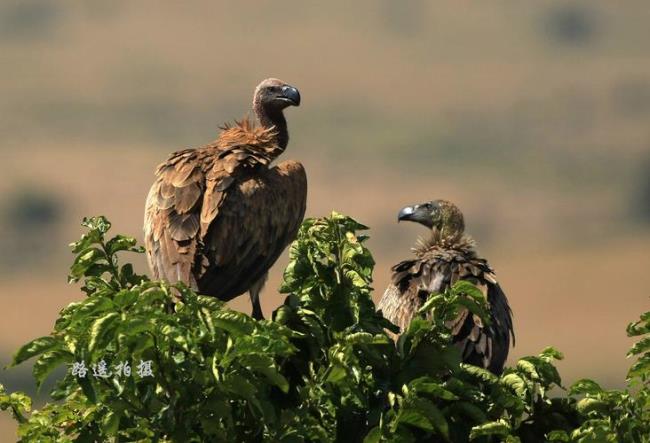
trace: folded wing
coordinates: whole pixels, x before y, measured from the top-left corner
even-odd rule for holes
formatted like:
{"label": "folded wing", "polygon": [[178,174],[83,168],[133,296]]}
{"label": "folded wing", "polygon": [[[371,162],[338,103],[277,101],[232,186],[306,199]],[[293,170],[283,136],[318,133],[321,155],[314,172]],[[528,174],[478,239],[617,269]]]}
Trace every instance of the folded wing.
{"label": "folded wing", "polygon": [[181,151],[174,154],[158,168],[155,181],[148,195],[145,213],[145,242],[149,261],[154,277],[172,282],[182,281],[203,293],[228,300],[248,290],[252,284],[264,275],[296,234],[305,212],[307,186],[305,172],[300,163],[288,161],[268,169],[269,157],[243,144],[226,149],[202,149]]}
{"label": "folded wing", "polygon": [[393,267],[393,278],[378,306],[383,311],[384,316],[400,327],[404,331],[421,306],[431,293],[444,291],[459,280],[469,281],[476,285],[486,296],[489,304],[491,321],[489,325],[484,324],[479,317],[464,309],[460,311],[458,316],[448,325],[452,332],[454,342],[459,348],[464,362],[483,367],[497,374],[501,372],[508,354],[510,338],[514,339],[511,311],[505,295],[498,284],[492,271],[484,260],[477,258],[466,258],[461,255],[445,254],[437,254],[431,257],[404,261]]}

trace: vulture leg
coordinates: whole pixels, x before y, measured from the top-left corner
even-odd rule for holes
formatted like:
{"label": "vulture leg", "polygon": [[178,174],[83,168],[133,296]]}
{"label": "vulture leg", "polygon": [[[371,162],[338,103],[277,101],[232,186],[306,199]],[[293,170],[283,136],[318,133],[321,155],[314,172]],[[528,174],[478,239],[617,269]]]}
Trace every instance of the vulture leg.
{"label": "vulture leg", "polygon": [[265,284],[268,277],[268,271],[258,280],[253,284],[249,290],[250,299],[253,307],[252,316],[255,320],[260,320],[264,319],[259,299],[259,295],[262,289]]}

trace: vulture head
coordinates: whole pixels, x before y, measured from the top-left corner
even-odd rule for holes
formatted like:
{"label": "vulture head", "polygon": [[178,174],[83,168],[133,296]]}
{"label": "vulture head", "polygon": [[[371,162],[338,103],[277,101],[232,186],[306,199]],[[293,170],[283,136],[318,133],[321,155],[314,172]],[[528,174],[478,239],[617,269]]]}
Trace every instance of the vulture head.
{"label": "vulture head", "polygon": [[429,202],[402,208],[398,214],[398,222],[403,220],[416,222],[441,233],[443,237],[452,236],[459,236],[463,234],[465,227],[463,214],[455,204],[445,200],[435,200]]}
{"label": "vulture head", "polygon": [[294,87],[278,79],[272,78],[264,79],[256,88],[254,94],[253,105],[255,109],[261,109],[270,114],[280,111],[290,106],[299,106],[301,98],[298,90]]}

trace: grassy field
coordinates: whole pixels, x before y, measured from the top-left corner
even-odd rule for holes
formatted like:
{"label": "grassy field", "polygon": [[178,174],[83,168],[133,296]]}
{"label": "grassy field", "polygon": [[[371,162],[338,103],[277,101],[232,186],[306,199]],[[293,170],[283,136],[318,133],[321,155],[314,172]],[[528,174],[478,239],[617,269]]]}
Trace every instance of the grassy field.
{"label": "grassy field", "polygon": [[[64,281],[70,256],[66,244],[80,236],[79,220],[85,215],[104,214],[114,222],[114,231],[141,237],[143,203],[156,165],[175,149],[204,144],[216,136],[219,124],[247,113],[253,88],[263,77],[278,76],[300,88],[304,104],[288,113],[292,141],[284,157],[302,160],[309,176],[308,215],[321,216],[333,209],[352,215],[372,228],[370,245],[377,261],[375,277],[376,300],[388,281],[390,265],[406,257],[421,228],[395,223],[396,211],[404,205],[442,197],[459,203],[482,252],[497,270],[515,313],[517,344],[511,354],[514,359],[552,344],[565,352],[568,359],[560,365],[567,382],[583,376],[595,377],[610,386],[621,385],[627,365],[624,326],[648,306],[648,292],[643,278],[650,266],[650,146],[650,28],[650,11],[644,1],[627,1],[615,8],[605,1],[469,3],[416,1],[402,6],[390,1],[343,3],[317,8],[301,2],[194,2],[190,5],[169,2],[47,3],[32,0],[4,2],[0,7],[0,116],[0,275],[3,285],[0,330],[0,364],[6,364],[15,348],[31,338],[48,333],[59,309],[83,295]],[[274,266],[262,300],[267,315],[283,301],[277,293],[285,256]],[[12,389],[25,386],[25,371],[0,372],[0,381]],[[6,416],[1,415],[0,441],[12,441],[13,428]],[[249,303],[243,296],[233,306],[248,311]]]}

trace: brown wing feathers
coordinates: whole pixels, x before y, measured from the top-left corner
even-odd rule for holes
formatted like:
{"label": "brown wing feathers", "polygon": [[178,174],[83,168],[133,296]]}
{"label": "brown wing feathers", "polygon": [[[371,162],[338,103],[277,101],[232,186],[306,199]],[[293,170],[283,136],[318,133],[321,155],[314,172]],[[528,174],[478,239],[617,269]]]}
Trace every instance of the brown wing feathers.
{"label": "brown wing feathers", "polygon": [[[226,130],[216,144],[195,150],[182,151],[173,155],[157,169],[157,178],[149,195],[145,224],[145,231],[151,265],[155,277],[176,281],[191,281],[189,273],[194,270],[194,279],[201,279],[209,267],[215,269],[231,259],[235,265],[252,254],[261,253],[264,265],[270,260],[264,257],[276,258],[295,235],[295,226],[303,219],[306,191],[305,172],[297,162],[290,168],[257,169],[270,163],[269,153],[277,152],[277,146],[266,146],[272,143],[267,131],[254,130],[249,133],[250,123],[241,123]],[[249,229],[241,224],[265,220],[277,209],[269,204],[277,193],[283,193],[284,201],[295,198],[296,204],[284,205],[293,211],[280,211],[285,218],[274,222],[272,226],[253,226]],[[268,246],[258,237],[280,235],[278,239]],[[225,202],[228,212],[221,221],[215,223]],[[285,175],[285,180],[278,179],[281,170]],[[264,247],[261,251],[251,251],[258,246]],[[205,257],[212,263],[206,266]],[[282,225],[289,225],[288,233]],[[280,250],[268,251],[272,246]],[[289,182],[288,190],[283,186]]]}
{"label": "brown wing feathers", "polygon": [[174,154],[164,163],[159,166],[156,173],[157,177],[150,192],[145,213],[145,242],[147,246],[148,256],[155,278],[162,278],[172,282],[183,281],[192,285],[191,270],[196,250],[195,238],[199,228],[198,208],[200,207],[202,194],[204,187],[200,161],[196,151],[186,150]]}
{"label": "brown wing feathers", "polygon": [[[199,285],[206,288],[220,288],[228,293],[240,293],[246,287],[261,277],[295,236],[305,211],[306,178],[303,167],[295,162],[284,162],[270,170],[263,178],[247,180],[232,190],[232,197],[225,201],[219,219],[212,226],[206,237],[207,251],[210,267],[204,274]],[[238,214],[246,214],[241,219]],[[243,219],[245,223],[236,223]],[[219,245],[218,249],[210,245]]]}
{"label": "brown wing feathers", "polygon": [[468,261],[461,255],[453,257],[448,254],[431,254],[433,256],[402,262],[393,267],[392,282],[381,299],[379,307],[387,318],[404,330],[408,325],[431,292],[442,292],[459,280],[466,280],[475,284],[486,295],[491,308],[492,321],[490,326],[484,325],[479,317],[472,314],[467,310],[462,310],[456,319],[448,324],[457,345],[460,349],[463,361],[487,368],[496,373],[501,372],[507,356],[512,329],[511,314],[505,296],[496,282],[492,271],[484,260],[474,258]]}

